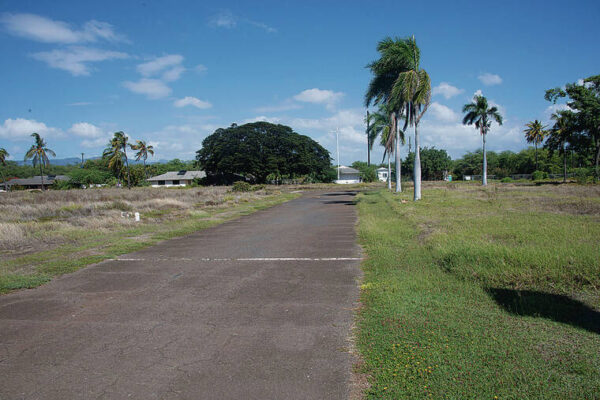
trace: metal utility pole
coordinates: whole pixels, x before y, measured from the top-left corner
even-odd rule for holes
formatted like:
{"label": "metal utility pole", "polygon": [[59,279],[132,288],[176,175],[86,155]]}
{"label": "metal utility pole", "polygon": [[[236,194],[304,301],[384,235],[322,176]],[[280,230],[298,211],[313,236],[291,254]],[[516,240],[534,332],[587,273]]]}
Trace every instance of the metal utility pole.
{"label": "metal utility pole", "polygon": [[81,156],[81,168],[83,168],[84,164],[84,154],[82,151]]}
{"label": "metal utility pole", "polygon": [[371,146],[369,132],[369,112],[367,109],[366,113],[366,117],[367,127],[366,132],[367,140],[367,144],[368,150],[367,148],[368,156],[368,166],[370,166],[370,148]]}
{"label": "metal utility pole", "polygon": [[409,154],[411,151],[411,138],[409,135]]}
{"label": "metal utility pole", "polygon": [[337,161],[338,166],[337,171],[337,178],[339,182],[340,176],[340,169],[339,150],[339,128],[336,128],[336,143]]}

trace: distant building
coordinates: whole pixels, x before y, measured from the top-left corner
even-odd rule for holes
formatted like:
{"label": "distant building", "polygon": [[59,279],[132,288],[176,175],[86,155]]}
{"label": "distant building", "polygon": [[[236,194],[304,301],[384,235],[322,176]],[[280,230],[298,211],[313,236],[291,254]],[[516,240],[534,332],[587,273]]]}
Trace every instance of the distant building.
{"label": "distant building", "polygon": [[147,181],[150,182],[152,187],[184,187],[191,184],[194,179],[200,179],[206,177],[206,173],[203,171],[189,171],[183,170],[181,171],[171,171],[164,174],[149,178]]}
{"label": "distant building", "polygon": [[336,180],[335,183],[342,184],[352,184],[361,182],[360,176],[360,172],[356,169],[344,166],[339,166],[339,179]]}
{"label": "distant building", "polygon": [[383,182],[387,182],[388,178],[388,169],[383,167],[376,169],[378,180]]}
{"label": "distant building", "polygon": [[[11,179],[6,183],[9,189],[15,186],[21,187],[27,189],[42,189],[42,176],[35,176],[31,178],[23,178]],[[67,181],[71,178],[65,175],[49,175],[43,177],[43,183],[44,187],[48,187],[52,185],[56,180],[63,181]],[[3,189],[5,184],[0,184]]]}

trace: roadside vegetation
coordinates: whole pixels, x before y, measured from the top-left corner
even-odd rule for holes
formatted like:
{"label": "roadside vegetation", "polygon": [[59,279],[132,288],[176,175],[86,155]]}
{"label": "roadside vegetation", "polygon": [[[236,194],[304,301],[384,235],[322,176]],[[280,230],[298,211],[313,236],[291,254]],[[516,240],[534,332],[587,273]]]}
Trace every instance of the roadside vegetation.
{"label": "roadside vegetation", "polygon": [[426,186],[428,196],[415,204],[407,193],[395,194],[382,190],[361,193],[357,198],[360,216],[359,235],[366,254],[357,329],[357,343],[363,359],[357,370],[370,378],[366,398],[502,399],[597,398],[600,389],[600,187],[593,185],[536,186],[451,184],[430,184]]}
{"label": "roadside vegetation", "polygon": [[[70,190],[37,192],[33,191],[16,191],[2,194],[0,212],[0,293],[21,288],[32,288],[49,280],[54,276],[70,272],[90,264],[154,244],[161,240],[183,235],[292,199],[299,195],[292,192],[295,187],[254,187],[249,185],[249,190],[244,192],[234,191],[226,187],[189,188],[185,189],[150,188]],[[134,216],[136,212],[140,213],[140,221],[136,223]]]}

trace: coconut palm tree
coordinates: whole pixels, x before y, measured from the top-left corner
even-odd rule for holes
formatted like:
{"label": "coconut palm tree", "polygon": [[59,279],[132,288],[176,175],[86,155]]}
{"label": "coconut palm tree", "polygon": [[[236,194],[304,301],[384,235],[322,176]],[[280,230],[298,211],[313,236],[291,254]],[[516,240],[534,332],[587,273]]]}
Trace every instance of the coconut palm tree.
{"label": "coconut palm tree", "polygon": [[127,171],[127,176],[128,188],[131,189],[130,169],[129,169],[127,153],[126,151],[128,146],[128,138],[124,132],[121,131],[115,132],[113,137],[109,143],[109,146],[103,151],[103,158],[108,158],[109,162],[108,167],[116,174],[118,179],[122,176],[122,172],[124,165]]}
{"label": "coconut palm tree", "polygon": [[[403,106],[401,103],[392,97],[392,90],[401,73],[407,70],[407,62],[402,56],[401,52],[403,39],[387,37],[379,42],[377,46],[377,50],[380,54],[380,58],[366,66],[368,67],[374,75],[365,94],[365,103],[367,107],[373,104],[381,106],[385,106],[386,111],[392,124],[391,129],[393,133],[396,129],[397,115],[401,113]],[[396,171],[400,171],[400,158],[399,151],[395,151],[395,157]],[[400,176],[397,172],[396,177],[396,192],[401,191]],[[395,143],[400,143],[397,139]]]}
{"label": "coconut palm tree", "polygon": [[123,160],[127,171],[127,178],[128,188],[131,189],[131,184],[130,171],[127,154],[127,147],[129,146],[128,137],[124,132],[120,131],[114,133],[113,137],[110,142],[108,147],[103,151],[103,157],[109,158],[109,162],[108,166],[119,176],[122,176]]}
{"label": "coconut palm tree", "polygon": [[487,99],[481,95],[474,96],[473,102],[463,105],[463,113],[465,113],[463,120],[463,125],[474,125],[479,131],[482,137],[483,145],[483,176],[482,183],[485,187],[487,184],[487,166],[486,143],[486,136],[491,126],[492,120],[494,120],[500,125],[502,125],[503,120],[496,106],[490,107],[489,108]]}
{"label": "coconut palm tree", "polygon": [[[421,199],[421,176],[418,125],[429,104],[431,95],[431,86],[429,77],[426,71],[420,68],[420,51],[414,38],[401,39],[388,37],[378,43],[377,50],[380,54],[380,59],[368,65],[374,75],[370,83],[365,96],[365,102],[367,106],[371,104],[386,104],[390,113],[390,117],[396,136],[396,167],[399,172],[400,161],[399,148],[400,142],[397,124],[401,115],[405,120],[404,131],[407,126],[414,126],[416,154],[415,161],[415,187],[414,200]],[[399,173],[396,175],[397,185],[396,191],[400,191]]]}
{"label": "coconut palm tree", "polygon": [[527,129],[524,130],[526,141],[529,143],[534,143],[535,149],[535,166],[536,172],[538,169],[538,156],[537,149],[539,144],[542,143],[546,135],[547,135],[546,126],[542,125],[542,123],[536,119],[532,122],[526,124]]}
{"label": "coconut palm tree", "polygon": [[[9,155],[9,154],[4,148],[0,148],[0,165],[2,166],[6,166],[6,159]],[[3,172],[0,170],[2,181],[4,184],[4,188],[6,191],[8,187]]]}
{"label": "coconut palm tree", "polygon": [[148,177],[146,171],[146,161],[149,154],[153,156],[154,155],[153,146],[148,144],[144,141],[140,140],[137,140],[135,145],[131,145],[131,150],[137,150],[135,156],[136,161],[143,160],[144,173],[147,179]]}
{"label": "coconut palm tree", "polygon": [[45,142],[38,133],[32,133],[30,136],[34,138],[34,143],[31,147],[27,152],[24,159],[26,161],[32,158],[33,166],[39,165],[40,171],[41,182],[42,190],[44,190],[44,183],[43,168],[48,167],[50,163],[48,155],[55,157],[56,155],[52,150],[48,148]]}

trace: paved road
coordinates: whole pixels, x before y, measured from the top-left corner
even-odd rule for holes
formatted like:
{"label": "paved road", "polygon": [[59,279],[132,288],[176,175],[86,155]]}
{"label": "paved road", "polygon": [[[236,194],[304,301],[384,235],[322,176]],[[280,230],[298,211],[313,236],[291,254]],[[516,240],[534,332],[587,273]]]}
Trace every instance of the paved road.
{"label": "paved road", "polygon": [[0,399],[343,399],[348,397],[351,359],[346,349],[358,288],[360,250],[356,243],[354,227],[356,217],[351,192],[323,193],[310,192],[298,199],[186,237],[164,242],[150,248],[95,265],[55,280],[45,286],[0,297]]}

